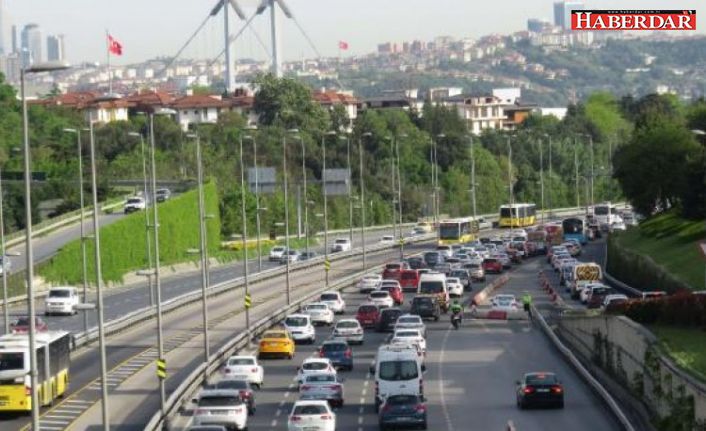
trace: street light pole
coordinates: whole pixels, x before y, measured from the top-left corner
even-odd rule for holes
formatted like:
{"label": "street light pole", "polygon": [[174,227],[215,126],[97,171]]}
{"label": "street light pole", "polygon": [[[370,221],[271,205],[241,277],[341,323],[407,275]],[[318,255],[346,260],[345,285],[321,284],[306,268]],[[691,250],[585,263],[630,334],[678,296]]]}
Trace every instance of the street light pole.
{"label": "street light pole", "polygon": [[289,216],[288,193],[288,184],[287,161],[287,150],[286,131],[282,139],[283,155],[283,184],[284,192],[285,228],[286,260],[285,258],[286,266],[286,301],[288,306],[291,302],[290,279],[290,261],[289,254],[290,250],[289,227]]}
{"label": "street light pole", "polygon": [[544,177],[543,154],[543,147],[541,137],[538,140],[540,155],[540,179],[541,201],[541,223],[544,224],[545,201],[544,194]]}
{"label": "street light pole", "polygon": [[398,207],[399,221],[398,225],[399,229],[399,237],[400,257],[401,261],[404,257],[404,246],[402,226],[403,221],[403,217],[401,197],[401,172],[400,167],[399,144],[399,138],[405,138],[408,136],[405,134],[401,134],[395,137],[395,149],[397,184],[397,195]]}
{"label": "street light pole", "polygon": [[363,271],[367,270],[367,263],[366,246],[365,237],[366,219],[365,206],[366,208],[365,199],[365,189],[364,185],[363,162],[364,151],[363,153],[362,137],[371,137],[373,133],[365,132],[359,140],[359,173],[360,193],[361,215],[361,239],[363,255]]}
{"label": "street light pole", "polygon": [[[302,166],[303,189],[304,215],[304,227],[305,245],[305,249],[308,259],[309,257],[309,233],[308,210],[309,204],[308,195],[306,165],[306,158],[305,145],[304,141],[300,136],[296,135],[298,137],[301,147],[302,161],[301,168]],[[294,129],[289,131],[292,133],[298,133],[298,130]]]}
{"label": "street light pole", "polygon": [[577,154],[578,145],[576,137],[574,137],[574,158],[575,178],[575,182],[576,204],[576,208],[580,207],[580,198],[579,186],[578,163],[578,152]]}
{"label": "street light pole", "polygon": [[552,197],[552,191],[553,187],[551,186],[553,179],[553,174],[552,151],[552,139],[551,135],[548,135],[549,162],[549,174],[550,186],[549,188],[550,192],[548,197],[549,203],[549,216],[551,219],[552,213],[553,204]]}
{"label": "street light pole", "polygon": [[[6,260],[7,260],[4,227],[4,209],[3,204],[4,198],[2,186],[2,176],[0,172],[0,247],[2,254],[2,278],[3,300],[3,307],[4,327],[6,335],[10,333],[9,325],[10,325],[8,301],[8,293],[7,276],[8,268]],[[84,270],[83,277],[84,275],[84,287],[85,285],[85,278],[86,274]],[[82,219],[81,224],[83,229],[83,221]],[[83,211],[81,209],[81,215],[83,215]],[[84,256],[84,263],[85,261],[85,253]],[[85,295],[84,297],[84,303],[85,301]]]}
{"label": "street light pole", "polygon": [[328,243],[328,223],[327,202],[326,179],[326,135],[336,136],[336,131],[328,131],[322,137],[322,188],[324,208],[324,241],[325,245],[324,249],[325,257],[325,285],[328,289],[329,283],[329,274]]}
{"label": "street light pole", "polygon": [[391,147],[390,146],[391,154],[390,160],[391,178],[391,191],[392,215],[393,237],[397,237],[397,223],[396,206],[397,194],[395,189],[396,187],[396,182],[395,177],[396,173],[395,164],[395,154],[394,150],[396,137],[394,135],[391,137],[389,136],[385,139],[390,141]]}
{"label": "street light pole", "polygon": [[591,156],[591,167],[590,190],[590,203],[592,207],[594,204],[594,177],[595,179],[594,170],[594,145],[592,135],[588,134],[590,146]]}
{"label": "street light pole", "polygon": [[[150,229],[149,212],[146,208],[149,206],[148,201],[149,191],[148,187],[147,160],[145,154],[145,148],[144,137],[141,133],[131,132],[129,136],[139,137],[140,141],[142,161],[143,179],[143,195],[146,203],[145,218],[145,233],[146,255],[147,262],[146,273],[148,284],[148,295],[151,307],[154,306],[154,292],[152,280],[152,256],[150,234]],[[155,205],[155,198],[153,195],[150,200],[152,205]]]}
{"label": "street light pole", "polygon": [[[241,184],[241,207],[242,229],[243,266],[244,276],[244,283],[245,289],[244,293],[245,297],[249,297],[249,280],[248,263],[247,240],[247,231],[246,206],[245,202],[246,192],[243,155],[243,136],[241,133],[240,138],[240,156]],[[248,339],[250,339],[250,319],[249,306],[245,306],[245,313],[246,331],[248,334]],[[286,260],[289,260],[288,255]]]}
{"label": "street light pole", "polygon": [[252,135],[251,139],[253,144],[253,163],[255,171],[255,186],[256,208],[256,220],[257,240],[258,268],[258,272],[262,272],[262,263],[261,240],[261,220],[260,211],[261,213],[260,201],[259,169],[257,160],[257,144],[256,137]]}
{"label": "street light pole", "polygon": [[350,147],[350,134],[346,134],[347,154],[348,182],[347,186],[348,192],[349,214],[349,240],[351,244],[351,253],[353,249],[352,245],[353,243],[353,215],[352,192],[352,179]]}
{"label": "street light pole", "polygon": [[[440,240],[439,220],[440,214],[440,198],[439,194],[440,190],[438,178],[438,173],[439,169],[438,162],[438,154],[437,150],[438,146],[437,140],[435,140],[433,140],[433,171],[434,193],[434,209],[435,213],[434,217],[435,221],[435,226],[437,230],[437,241]],[[438,140],[446,138],[446,134],[441,133],[436,136]]]}
{"label": "street light pole", "polygon": [[511,220],[511,228],[514,227],[514,213],[518,212],[515,207],[514,188],[512,178],[512,148],[510,136],[507,137],[508,153],[508,174],[509,188],[511,204],[510,208]]}
{"label": "street light pole", "polygon": [[472,205],[473,217],[477,222],[476,192],[476,185],[475,170],[476,166],[474,154],[474,146],[473,137],[470,135],[468,135],[469,142],[471,155],[471,180],[472,184],[471,188],[472,194]]}

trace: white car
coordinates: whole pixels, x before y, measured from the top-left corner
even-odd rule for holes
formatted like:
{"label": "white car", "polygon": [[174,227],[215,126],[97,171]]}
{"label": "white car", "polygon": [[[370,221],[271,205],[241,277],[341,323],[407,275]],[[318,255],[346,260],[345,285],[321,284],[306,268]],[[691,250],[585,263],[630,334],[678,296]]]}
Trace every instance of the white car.
{"label": "white car", "polygon": [[262,366],[260,366],[255,356],[247,355],[241,355],[237,356],[231,356],[227,361],[222,370],[223,374],[229,378],[248,381],[252,385],[257,388],[261,387],[264,381],[264,370]]}
{"label": "white car", "polygon": [[611,232],[616,231],[624,231],[627,229],[626,224],[622,221],[618,221],[613,223],[610,225],[610,230]]}
{"label": "white car", "polygon": [[460,297],[463,295],[464,287],[459,278],[453,277],[447,277],[446,281],[449,294],[450,297]]}
{"label": "white car", "polygon": [[352,247],[351,243],[349,239],[342,238],[338,238],[336,239],[335,239],[333,244],[331,247],[331,252],[339,252],[350,251]]}
{"label": "white car", "polygon": [[510,294],[499,294],[492,297],[490,302],[492,309],[496,310],[507,311],[515,311],[519,310],[519,306],[516,299],[514,295]]}
{"label": "white car", "polygon": [[146,206],[146,202],[144,198],[138,196],[128,197],[124,205],[124,213],[126,214],[137,211],[141,210],[145,210]]}
{"label": "white car", "polygon": [[497,253],[493,255],[493,258],[498,259],[501,263],[504,268],[509,268],[512,264],[510,258],[506,253]]}
{"label": "white car", "polygon": [[315,302],[307,305],[303,308],[302,313],[307,314],[311,317],[312,323],[317,324],[322,324],[329,325],[333,324],[334,320],[334,314],[332,310],[324,303],[320,302]]}
{"label": "white car", "polygon": [[283,256],[287,249],[283,246],[275,246],[271,248],[269,255],[269,261],[274,261],[279,262]]}
{"label": "white car", "polygon": [[319,301],[325,304],[336,314],[342,314],[345,310],[346,304],[342,297],[340,293],[335,291],[326,291],[321,294]]}
{"label": "white car", "polygon": [[403,343],[407,342],[416,343],[421,348],[422,352],[426,352],[426,341],[424,337],[419,329],[396,329],[390,343]]}
{"label": "white car", "polygon": [[202,390],[194,401],[197,405],[193,412],[192,425],[204,426],[205,425],[220,425],[230,429],[244,430],[247,428],[248,412],[248,406],[244,400],[240,397],[240,391],[233,389],[216,389],[212,390]]}
{"label": "white car", "polygon": [[392,235],[386,235],[382,236],[379,242],[381,244],[393,244],[394,242],[394,236]]}
{"label": "white car", "polygon": [[395,331],[403,329],[415,329],[419,330],[422,335],[426,337],[426,327],[421,317],[417,315],[407,314],[399,316],[394,326]]}
{"label": "white car", "polygon": [[382,281],[382,276],[378,274],[369,274],[362,277],[357,286],[360,293],[368,293],[373,290],[376,290]]}
{"label": "white car", "polygon": [[620,303],[629,301],[629,299],[626,295],[622,294],[610,294],[605,297],[603,302],[602,307],[605,308],[609,307],[611,304],[616,303]]}
{"label": "white car", "polygon": [[4,257],[0,256],[0,274],[9,273],[12,265],[12,263],[9,257],[8,256],[4,256]]}
{"label": "white car", "polygon": [[370,292],[368,296],[368,301],[371,302],[380,307],[386,307],[390,308],[394,306],[394,299],[390,296],[389,292],[380,290],[375,290]]}
{"label": "white car", "polygon": [[305,360],[299,368],[298,366],[297,381],[300,385],[307,374],[317,373],[315,374],[328,373],[336,376],[337,372],[330,359],[326,358],[310,357]]}
{"label": "white car", "polygon": [[312,344],[316,341],[316,332],[312,322],[311,317],[307,314],[293,314],[287,316],[284,320],[284,326],[289,332],[295,342],[306,341]]}
{"label": "white car", "polygon": [[357,319],[342,319],[337,322],[333,330],[333,338],[345,338],[350,345],[354,343],[363,345],[364,339],[364,331]]}
{"label": "white car", "polygon": [[586,304],[591,296],[594,289],[603,289],[608,287],[601,283],[590,283],[585,286],[580,292],[579,296],[582,303]]}
{"label": "white car", "polygon": [[288,431],[336,431],[336,416],[326,400],[301,400],[296,401],[288,417]]}
{"label": "white car", "polygon": [[77,291],[74,287],[54,287],[49,290],[49,292],[45,300],[45,315],[58,314],[63,314],[72,315],[78,313],[77,306],[80,301]]}

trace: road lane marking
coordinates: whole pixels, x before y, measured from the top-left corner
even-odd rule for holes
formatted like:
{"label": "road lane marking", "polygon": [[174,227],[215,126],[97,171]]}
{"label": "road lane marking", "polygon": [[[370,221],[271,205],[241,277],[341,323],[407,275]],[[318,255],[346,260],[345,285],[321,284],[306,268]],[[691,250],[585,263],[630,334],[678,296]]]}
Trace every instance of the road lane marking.
{"label": "road lane marking", "polygon": [[449,410],[446,403],[445,395],[443,374],[445,353],[445,349],[448,338],[451,332],[450,329],[447,329],[443,338],[439,357],[438,378],[438,386],[440,397],[440,402],[447,426],[447,431],[454,431],[453,423],[452,423]]}

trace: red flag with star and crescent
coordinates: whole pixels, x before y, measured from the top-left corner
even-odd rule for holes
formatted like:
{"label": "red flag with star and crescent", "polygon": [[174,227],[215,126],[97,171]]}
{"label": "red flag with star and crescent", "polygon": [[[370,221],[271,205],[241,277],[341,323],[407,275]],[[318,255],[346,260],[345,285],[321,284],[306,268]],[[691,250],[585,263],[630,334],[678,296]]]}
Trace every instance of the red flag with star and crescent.
{"label": "red flag with star and crescent", "polygon": [[108,52],[117,56],[121,56],[123,47],[122,44],[110,35],[108,35]]}

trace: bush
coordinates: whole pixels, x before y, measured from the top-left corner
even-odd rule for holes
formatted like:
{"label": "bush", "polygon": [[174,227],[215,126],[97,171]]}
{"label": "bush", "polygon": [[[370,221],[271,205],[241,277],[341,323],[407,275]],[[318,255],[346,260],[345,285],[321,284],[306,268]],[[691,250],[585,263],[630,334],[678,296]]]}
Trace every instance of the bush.
{"label": "bush", "polygon": [[643,324],[649,325],[660,324],[706,329],[706,296],[702,295],[696,295],[685,292],[680,292],[674,295],[664,297],[645,300],[634,300],[618,306],[614,311],[619,314],[624,314],[631,319]]}

